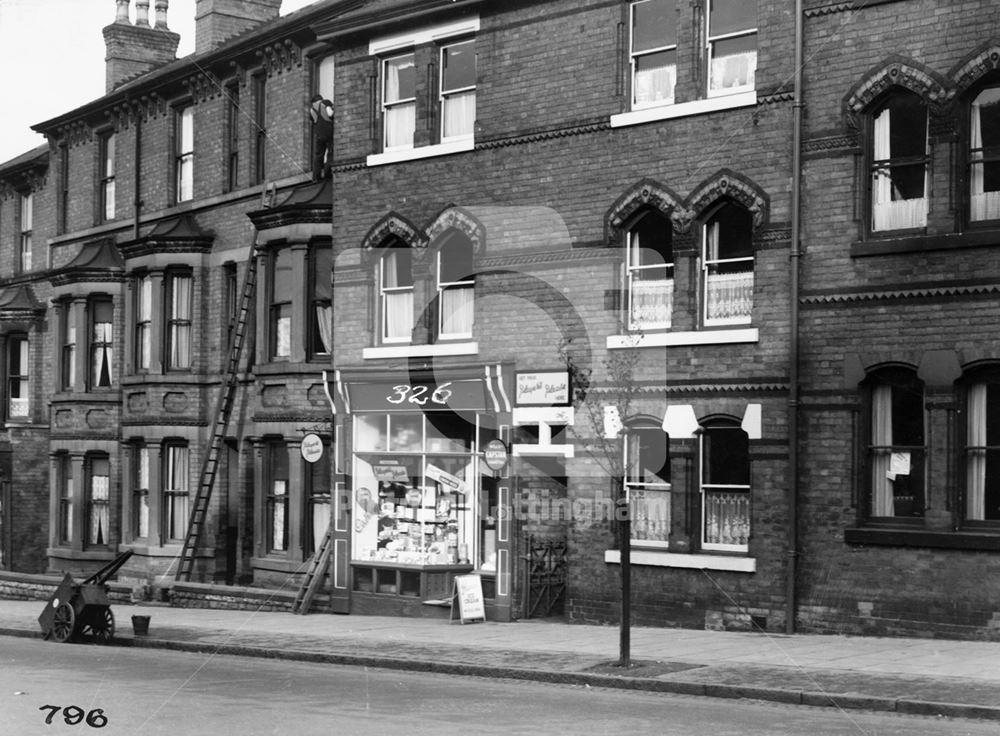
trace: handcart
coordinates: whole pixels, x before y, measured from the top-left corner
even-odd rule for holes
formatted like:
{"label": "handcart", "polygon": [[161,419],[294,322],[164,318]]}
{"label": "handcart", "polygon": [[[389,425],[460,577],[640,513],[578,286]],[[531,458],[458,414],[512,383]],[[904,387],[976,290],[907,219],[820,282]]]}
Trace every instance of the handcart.
{"label": "handcart", "polygon": [[107,582],[133,554],[133,550],[127,550],[78,585],[67,572],[38,619],[44,639],[52,638],[59,642],[65,642],[76,637],[88,636],[98,643],[108,643],[113,639],[115,623],[108,596],[109,587]]}

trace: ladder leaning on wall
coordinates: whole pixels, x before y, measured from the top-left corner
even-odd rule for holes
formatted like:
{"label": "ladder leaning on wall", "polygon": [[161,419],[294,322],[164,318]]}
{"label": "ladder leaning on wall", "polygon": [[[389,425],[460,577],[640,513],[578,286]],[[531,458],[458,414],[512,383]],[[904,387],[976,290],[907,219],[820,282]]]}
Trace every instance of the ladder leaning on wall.
{"label": "ladder leaning on wall", "polygon": [[212,420],[210,443],[202,464],[197,488],[190,512],[188,526],[175,577],[176,581],[189,581],[194,567],[198,545],[206,519],[210,499],[218,471],[220,456],[234,402],[242,353],[246,337],[248,319],[253,308],[257,278],[257,258],[251,253],[244,275],[240,294],[237,314],[230,346],[227,364]]}
{"label": "ladder leaning on wall", "polygon": [[292,608],[292,613],[299,614],[308,614],[313,598],[321,586],[327,574],[333,543],[333,525],[332,520],[320,545],[314,553],[306,574],[297,592]]}

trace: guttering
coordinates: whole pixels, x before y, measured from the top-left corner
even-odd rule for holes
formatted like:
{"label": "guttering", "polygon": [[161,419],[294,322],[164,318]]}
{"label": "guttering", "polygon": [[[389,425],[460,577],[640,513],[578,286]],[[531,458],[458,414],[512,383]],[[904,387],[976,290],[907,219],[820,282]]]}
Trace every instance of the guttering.
{"label": "guttering", "polygon": [[141,153],[141,144],[142,116],[137,108],[133,108],[135,123],[135,129],[134,172],[134,209],[133,240],[138,240],[140,236],[140,223],[141,211],[143,204],[141,197],[141,172],[142,168]]}
{"label": "guttering", "polygon": [[801,136],[803,99],[803,15],[802,0],[795,0],[795,23],[793,128],[792,155],[790,283],[789,396],[788,400],[789,448],[789,521],[787,530],[786,599],[786,633],[795,634],[796,597],[798,502],[799,460],[798,446],[799,438],[798,418],[799,406],[799,266],[801,257],[800,226],[801,190],[802,183],[801,168]]}

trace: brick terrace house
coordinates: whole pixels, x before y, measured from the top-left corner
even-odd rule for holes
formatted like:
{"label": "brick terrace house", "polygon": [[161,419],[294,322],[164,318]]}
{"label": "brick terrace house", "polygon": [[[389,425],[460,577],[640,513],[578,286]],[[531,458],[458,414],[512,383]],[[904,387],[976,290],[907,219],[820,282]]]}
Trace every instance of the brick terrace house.
{"label": "brick terrace house", "polygon": [[[239,589],[295,587],[329,527],[333,562],[327,594],[332,611],[434,615],[457,573],[479,572],[490,618],[507,620],[545,610],[549,567],[566,586],[555,609],[573,621],[616,621],[622,546],[614,499],[629,499],[634,622],[646,625],[996,635],[997,586],[962,587],[997,571],[1000,533],[993,516],[990,311],[969,321],[965,301],[991,306],[995,290],[989,263],[993,151],[992,71],[999,57],[981,19],[998,14],[985,3],[946,11],[955,32],[940,38],[931,2],[807,3],[798,18],[787,3],[732,0],[453,1],[327,0],[278,19],[278,2],[199,2],[196,54],[176,61],[163,0],[151,24],[141,2],[133,25],[124,0],[108,29],[108,94],[37,127],[50,146],[1,165],[0,262],[22,265],[0,275],[6,421],[0,439],[5,569],[28,571],[90,570],[125,548],[136,550],[125,574],[170,587],[198,493],[247,271],[256,301],[193,579]],[[335,102],[332,175],[312,182],[308,103],[316,91]],[[175,583],[176,600],[206,590]],[[801,26],[804,67],[795,58]]]}

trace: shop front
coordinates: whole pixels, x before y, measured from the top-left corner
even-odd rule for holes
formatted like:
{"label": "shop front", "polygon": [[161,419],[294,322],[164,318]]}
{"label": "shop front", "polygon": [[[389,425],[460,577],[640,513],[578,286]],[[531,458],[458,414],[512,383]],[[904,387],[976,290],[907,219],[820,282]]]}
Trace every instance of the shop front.
{"label": "shop front", "polygon": [[348,380],[340,375],[333,383],[338,434],[338,505],[334,530],[334,608],[342,612],[424,616],[447,615],[456,575],[476,574],[480,578],[489,619],[510,620],[511,602],[510,464],[497,471],[485,462],[482,452],[489,442],[506,439],[510,411],[499,375],[486,370],[478,376],[406,374],[375,380]]}

